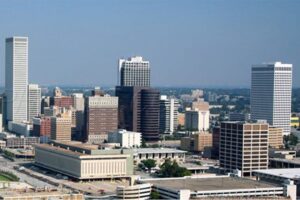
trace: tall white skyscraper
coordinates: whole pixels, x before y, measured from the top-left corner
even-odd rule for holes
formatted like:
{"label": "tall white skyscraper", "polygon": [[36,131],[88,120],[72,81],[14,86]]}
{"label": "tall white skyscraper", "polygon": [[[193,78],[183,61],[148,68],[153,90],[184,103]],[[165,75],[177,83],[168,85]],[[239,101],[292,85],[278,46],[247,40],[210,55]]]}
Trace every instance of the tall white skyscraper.
{"label": "tall white skyscraper", "polygon": [[41,88],[36,84],[29,84],[28,87],[28,121],[32,121],[33,117],[36,117],[40,115],[41,113]]}
{"label": "tall white skyscraper", "polygon": [[150,65],[149,61],[145,61],[142,57],[138,56],[134,57],[132,57],[126,60],[124,59],[120,59],[119,62],[118,77],[119,85],[122,86],[133,86],[150,87]]}
{"label": "tall white skyscraper", "polygon": [[168,96],[162,95],[160,98],[160,133],[167,133],[171,134],[177,129],[178,123],[178,110],[179,104],[177,99],[171,98],[166,97]]}
{"label": "tall white skyscraper", "polygon": [[27,104],[28,90],[28,37],[13,37],[6,39],[5,64],[5,91],[7,98],[7,118],[6,116],[7,121],[11,121],[18,122],[27,121],[27,108],[28,102]]}
{"label": "tall white skyscraper", "polygon": [[266,120],[271,125],[276,127],[283,128],[285,135],[290,134],[290,128],[291,106],[292,82],[292,64],[284,64],[280,62],[277,62],[269,64],[254,65],[252,68],[251,95],[251,118],[257,120],[262,119]]}

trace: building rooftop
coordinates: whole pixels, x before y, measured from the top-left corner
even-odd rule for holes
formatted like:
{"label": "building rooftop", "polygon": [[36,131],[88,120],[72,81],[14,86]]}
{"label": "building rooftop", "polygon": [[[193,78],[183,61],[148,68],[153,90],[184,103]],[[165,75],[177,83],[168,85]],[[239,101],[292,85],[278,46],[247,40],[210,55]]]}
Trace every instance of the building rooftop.
{"label": "building rooftop", "polygon": [[295,164],[300,165],[300,157],[298,157],[291,159],[277,158],[270,158],[270,160],[272,160],[281,162],[285,162]]}
{"label": "building rooftop", "polygon": [[132,152],[140,154],[151,153],[186,153],[187,151],[180,150],[171,148],[137,148],[132,150],[134,151]]}
{"label": "building rooftop", "polygon": [[270,175],[280,177],[294,180],[296,179],[300,180],[300,168],[283,168],[279,169],[274,169],[258,170],[253,171],[256,172]]}
{"label": "building rooftop", "polygon": [[229,177],[221,176],[223,177],[200,178],[174,178],[162,179],[142,180],[142,182],[146,182],[160,187],[164,187],[176,190],[180,190],[185,189],[193,191],[201,191],[224,190],[232,190],[243,189],[264,188],[268,188],[279,187],[279,185],[275,184],[268,183],[242,178],[233,177]]}

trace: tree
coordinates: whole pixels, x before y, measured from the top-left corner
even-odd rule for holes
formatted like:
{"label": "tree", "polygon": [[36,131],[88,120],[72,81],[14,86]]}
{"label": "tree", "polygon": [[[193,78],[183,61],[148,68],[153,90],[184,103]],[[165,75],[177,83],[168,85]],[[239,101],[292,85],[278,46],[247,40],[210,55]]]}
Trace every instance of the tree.
{"label": "tree", "polygon": [[290,134],[289,137],[289,141],[290,145],[296,146],[298,142],[298,137],[293,134]]}
{"label": "tree", "polygon": [[141,148],[147,148],[147,145],[145,139],[142,139],[141,146]]}
{"label": "tree", "polygon": [[160,176],[163,177],[177,177],[190,176],[191,174],[190,170],[189,172],[185,167],[180,167],[176,161],[173,161],[173,162],[169,159],[168,159],[161,165],[160,170]]}
{"label": "tree", "polygon": [[156,161],[152,159],[149,159],[141,161],[148,170],[149,171],[151,171],[152,168],[156,166]]}
{"label": "tree", "polygon": [[154,199],[160,199],[159,193],[155,191],[152,191],[150,194],[150,199],[156,200]]}

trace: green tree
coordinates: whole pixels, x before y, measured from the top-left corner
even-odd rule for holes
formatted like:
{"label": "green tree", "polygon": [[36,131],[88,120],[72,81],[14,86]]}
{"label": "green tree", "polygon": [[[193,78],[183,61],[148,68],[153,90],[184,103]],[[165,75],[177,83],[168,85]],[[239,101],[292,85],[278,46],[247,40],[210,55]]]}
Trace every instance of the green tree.
{"label": "green tree", "polygon": [[141,146],[141,148],[147,148],[147,145],[145,139],[142,139]]}
{"label": "green tree", "polygon": [[156,200],[154,199],[160,199],[159,193],[155,191],[152,191],[150,194],[150,199]]}
{"label": "green tree", "polygon": [[167,159],[161,166],[160,172],[160,176],[163,177],[177,177],[190,176],[191,174],[190,170],[189,172],[185,167],[180,167],[176,161],[173,161],[173,162],[169,159]]}
{"label": "green tree", "polygon": [[290,145],[296,146],[298,143],[298,137],[293,134],[290,134],[289,137],[289,141]]}
{"label": "green tree", "polygon": [[149,159],[141,161],[148,170],[149,171],[151,171],[152,168],[156,166],[156,161],[152,159]]}

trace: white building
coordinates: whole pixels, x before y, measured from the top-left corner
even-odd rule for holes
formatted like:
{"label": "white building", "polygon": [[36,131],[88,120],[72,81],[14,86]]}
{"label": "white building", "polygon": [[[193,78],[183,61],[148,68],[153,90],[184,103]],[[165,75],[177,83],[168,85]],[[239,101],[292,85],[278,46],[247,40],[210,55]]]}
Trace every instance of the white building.
{"label": "white building", "polygon": [[252,68],[251,96],[251,119],[263,119],[267,120],[270,125],[284,129],[284,135],[290,134],[290,128],[291,106],[292,82],[292,64],[284,64],[280,62],[277,62],[269,64],[254,65]]}
{"label": "white building", "polygon": [[108,135],[108,142],[111,143],[119,143],[121,147],[129,148],[134,147],[140,147],[141,145],[142,138],[141,137],[141,133],[137,132],[135,132],[127,131],[123,129],[120,129],[113,132],[110,132]]}
{"label": "white building", "polygon": [[27,121],[27,110],[28,80],[28,37],[12,37],[6,39],[5,65],[5,93],[7,97],[7,120],[9,121],[20,122]]}
{"label": "white building", "polygon": [[84,111],[84,97],[82,93],[74,93],[70,96],[72,96],[73,102],[73,107],[78,111]]}
{"label": "white building", "polygon": [[28,87],[28,121],[32,121],[33,117],[36,117],[40,115],[41,113],[41,88],[36,84],[29,84]]}
{"label": "white building", "polygon": [[167,98],[167,96],[163,95],[162,95],[160,99],[160,133],[172,133],[177,129],[178,123],[178,110],[179,104],[177,99],[171,98]]}
{"label": "white building", "polygon": [[121,86],[138,86],[149,87],[150,85],[150,65],[149,61],[144,61],[142,57],[138,56],[134,57],[132,57],[126,60],[124,59],[119,59],[118,79],[119,83],[117,83]]}
{"label": "white building", "polygon": [[193,110],[186,110],[185,117],[185,128],[186,130],[195,131],[205,131],[209,129],[209,117],[210,113],[209,110],[200,110],[197,109]]}
{"label": "white building", "polygon": [[10,131],[17,134],[17,135],[21,135],[27,137],[31,136],[30,135],[30,133],[32,129],[32,125],[28,123],[24,123],[18,122],[9,121],[8,126],[9,131]]}

